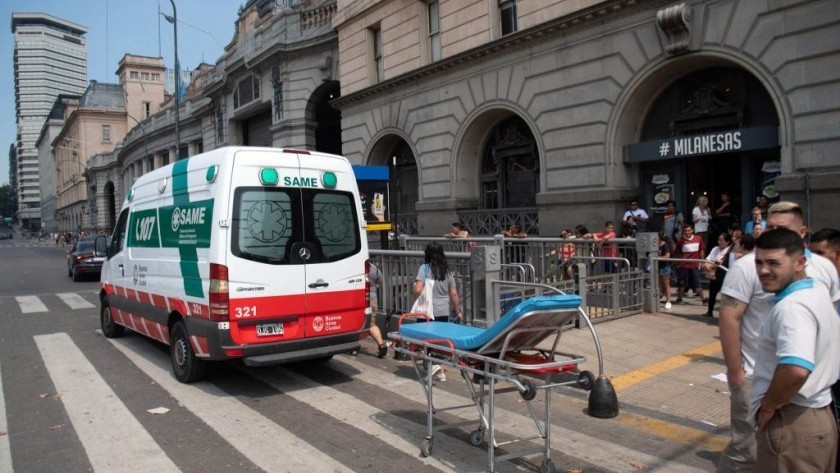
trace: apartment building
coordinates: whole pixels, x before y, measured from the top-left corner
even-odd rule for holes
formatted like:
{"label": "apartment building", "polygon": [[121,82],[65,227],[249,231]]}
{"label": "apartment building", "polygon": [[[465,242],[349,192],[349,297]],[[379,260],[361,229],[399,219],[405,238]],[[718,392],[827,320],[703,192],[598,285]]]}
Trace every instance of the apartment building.
{"label": "apartment building", "polygon": [[18,221],[31,231],[41,230],[41,197],[39,160],[47,157],[39,155],[36,143],[57,97],[61,94],[81,94],[87,86],[87,48],[85,36],[87,28],[45,13],[12,13],[11,30],[14,35],[14,49],[13,53],[17,128],[16,148],[17,152],[17,173]]}

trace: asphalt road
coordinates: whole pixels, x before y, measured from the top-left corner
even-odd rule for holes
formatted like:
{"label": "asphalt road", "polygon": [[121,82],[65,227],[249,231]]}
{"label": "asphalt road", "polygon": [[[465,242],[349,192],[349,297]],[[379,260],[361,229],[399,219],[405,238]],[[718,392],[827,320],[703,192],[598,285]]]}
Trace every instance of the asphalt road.
{"label": "asphalt road", "polygon": [[[130,332],[120,339],[108,340],[99,334],[98,280],[74,282],[66,275],[65,249],[26,240],[0,241],[0,263],[4,269],[0,288],[0,472],[246,472],[255,471],[300,472],[487,471],[487,446],[470,446],[470,432],[477,427],[477,416],[464,383],[453,369],[434,391],[437,408],[461,403],[469,408],[438,414],[443,421],[472,420],[471,424],[435,433],[433,456],[422,458],[419,447],[425,436],[425,396],[409,362],[375,358],[373,344],[366,340],[359,357],[339,356],[326,363],[306,363],[257,369],[235,362],[215,363],[206,380],[192,385],[179,384],[171,375],[167,347]],[[551,457],[560,472],[714,471],[713,462],[698,455],[693,446],[661,439],[613,421],[586,416],[586,394],[575,388],[561,388],[552,399]],[[536,435],[524,401],[515,392],[497,396],[497,427],[502,440]],[[539,471],[540,455],[497,465],[496,471]],[[534,405],[539,412],[545,409],[541,393]]]}

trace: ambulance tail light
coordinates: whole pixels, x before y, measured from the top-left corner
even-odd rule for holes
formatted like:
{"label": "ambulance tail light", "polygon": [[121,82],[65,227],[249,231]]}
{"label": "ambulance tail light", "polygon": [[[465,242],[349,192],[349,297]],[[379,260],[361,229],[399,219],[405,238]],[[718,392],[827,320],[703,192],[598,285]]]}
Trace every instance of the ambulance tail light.
{"label": "ambulance tail light", "polygon": [[369,259],[365,261],[365,301],[366,313],[370,308],[370,261]]}
{"label": "ambulance tail light", "polygon": [[209,299],[209,317],[211,321],[225,321],[229,320],[229,297],[228,268],[223,265],[210,263],[210,270]]}

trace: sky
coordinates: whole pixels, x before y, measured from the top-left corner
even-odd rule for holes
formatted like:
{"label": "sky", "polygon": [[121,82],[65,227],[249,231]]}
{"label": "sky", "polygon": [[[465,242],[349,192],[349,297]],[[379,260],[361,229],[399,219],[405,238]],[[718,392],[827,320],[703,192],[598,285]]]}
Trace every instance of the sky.
{"label": "sky", "polygon": [[[174,51],[173,28],[157,11],[172,16],[172,3],[167,0],[0,0],[0,16],[3,28],[0,32],[0,98],[0,161],[0,186],[9,183],[9,171],[8,152],[16,133],[14,94],[13,58],[14,36],[11,31],[11,16],[13,12],[44,12],[87,28],[88,66],[88,80],[111,83],[118,83],[115,73],[119,61],[126,53],[163,58],[167,68],[174,68]],[[223,52],[223,46],[232,40],[239,7],[244,4],[246,0],[175,0],[178,19],[178,56],[182,69],[195,69],[202,61],[214,65]]]}

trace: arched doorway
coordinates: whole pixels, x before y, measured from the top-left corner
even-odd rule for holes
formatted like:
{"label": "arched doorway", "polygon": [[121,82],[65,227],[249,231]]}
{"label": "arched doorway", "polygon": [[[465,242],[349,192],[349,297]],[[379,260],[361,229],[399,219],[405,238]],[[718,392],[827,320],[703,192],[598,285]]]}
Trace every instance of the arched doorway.
{"label": "arched doorway", "polygon": [[391,157],[392,173],[390,192],[390,200],[393,211],[392,217],[399,226],[400,231],[404,233],[413,234],[417,233],[416,203],[419,199],[418,191],[419,187],[418,173],[416,161],[411,149],[404,140],[400,140],[394,146],[390,153]]}
{"label": "arched doorway", "polygon": [[385,165],[389,167],[390,180],[389,197],[391,208],[391,218],[393,222],[399,225],[399,231],[408,234],[416,234],[418,229],[416,209],[416,202],[420,200],[419,193],[420,184],[417,163],[414,152],[406,140],[397,134],[387,134],[376,141],[369,154],[368,165]]}
{"label": "arched doorway", "polygon": [[534,138],[529,128],[521,118],[515,116],[505,120],[494,127],[490,133],[484,146],[481,167],[481,206],[485,209],[506,209],[536,206],[535,196],[539,191],[539,159]]}
{"label": "arched doorway", "polygon": [[492,103],[476,109],[464,123],[455,140],[452,196],[458,206],[458,218],[473,235],[491,235],[500,233],[512,223],[517,223],[529,234],[539,235],[539,211],[536,205],[536,194],[541,191],[543,177],[540,172],[542,146],[535,134],[535,127],[525,112],[512,103]]}
{"label": "arched doorway", "polygon": [[[734,212],[731,220],[718,219],[712,229],[710,239],[731,224],[743,222],[760,196],[777,199],[773,181],[780,171],[780,156],[778,135],[779,115],[771,96],[757,78],[741,68],[721,66],[697,70],[677,80],[663,90],[652,103],[642,122],[638,145],[630,145],[629,160],[640,160],[639,175],[643,202],[652,212],[652,229],[658,229],[667,199],[675,200],[679,208],[687,217],[701,195],[707,197],[713,210],[719,205],[721,193],[727,193],[733,201]],[[643,144],[654,144],[645,156],[640,149]]]}
{"label": "arched doorway", "polygon": [[326,81],[314,91],[307,105],[306,118],[314,128],[314,146],[315,150],[333,154],[342,155],[341,120],[341,114],[339,110],[331,105],[332,101],[340,96],[340,83],[336,81]]}

